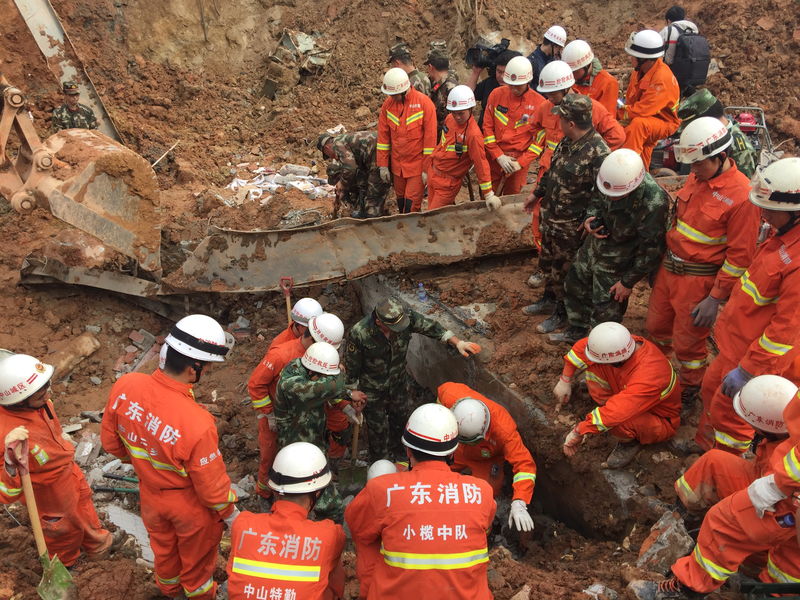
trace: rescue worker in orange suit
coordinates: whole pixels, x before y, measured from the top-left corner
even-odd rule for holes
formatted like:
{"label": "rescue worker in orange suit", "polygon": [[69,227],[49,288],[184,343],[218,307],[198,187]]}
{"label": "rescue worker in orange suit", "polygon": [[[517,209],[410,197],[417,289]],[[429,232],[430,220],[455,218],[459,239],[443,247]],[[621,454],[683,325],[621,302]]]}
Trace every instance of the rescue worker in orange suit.
{"label": "rescue worker in orange suit", "polygon": [[574,91],[588,96],[603,105],[611,115],[616,115],[619,92],[619,83],[616,78],[603,68],[600,62],[595,56],[589,44],[583,40],[574,40],[567,44],[562,53],[561,59],[569,65],[572,70],[575,81]]}
{"label": "rescue worker in orange suit", "polygon": [[528,169],[535,156],[532,147],[535,132],[532,126],[533,115],[537,107],[544,102],[544,98],[528,86],[533,77],[531,63],[526,57],[516,56],[509,61],[503,75],[504,85],[492,91],[486,105],[483,124],[484,141],[488,157],[492,181],[492,190],[498,195],[518,193],[526,182]]}
{"label": "rescue worker in orange suit", "polygon": [[513,473],[513,492],[508,525],[520,531],[533,531],[534,523],[526,507],[531,503],[536,477],[536,465],[529,451],[525,446],[517,430],[516,423],[506,409],[467,386],[456,382],[446,382],[438,387],[438,402],[453,411],[459,428],[458,446],[451,467],[454,471],[467,473],[486,481],[492,486],[495,497],[499,496],[503,486],[505,461],[510,463]]}
{"label": "rescue worker in orange suit", "polygon": [[[295,302],[290,312],[291,316],[291,321],[290,325],[275,337],[269,345],[268,350],[275,346],[300,338],[307,327],[308,323],[311,318],[322,314],[323,310],[318,301],[312,298],[307,297],[299,299]],[[261,407],[254,404],[253,407],[257,409]]]}
{"label": "rescue worker in orange suit", "polygon": [[677,112],[680,93],[678,84],[670,68],[663,62],[664,46],[661,36],[653,30],[643,30],[631,35],[625,47],[626,53],[630,55],[634,71],[631,75],[625,97],[625,104],[618,110],[618,118],[625,126],[626,139],[623,147],[631,149],[640,154],[646,168],[649,168],[653,149],[659,140],[669,137],[678,129],[680,122]]}
{"label": "rescue worker in orange suit", "polygon": [[500,207],[500,201],[492,191],[491,175],[486,156],[482,132],[472,116],[472,111],[476,104],[472,90],[465,85],[458,85],[448,94],[447,103],[448,114],[444,122],[439,144],[434,151],[428,181],[428,210],[455,204],[456,196],[461,188],[464,177],[474,165],[478,180],[478,186],[485,200],[487,208],[493,210]]}
{"label": "rescue worker in orange suit", "polygon": [[608,468],[621,468],[630,463],[640,448],[639,444],[651,444],[671,439],[680,424],[680,385],[670,363],[653,343],[641,337],[632,335],[623,325],[615,322],[598,323],[590,332],[589,336],[578,341],[564,358],[564,369],[553,391],[556,400],[562,405],[569,399],[575,377],[584,371],[589,394],[599,406],[593,410],[569,432],[564,442],[563,451],[569,457],[575,455],[585,435],[609,431],[619,442],[606,461]]}
{"label": "rescue worker in orange suit", "polygon": [[344,529],[328,519],[317,522],[309,520],[308,516],[322,491],[330,484],[332,478],[329,466],[322,451],[311,443],[295,442],[281,449],[276,456],[270,474],[269,485],[277,496],[269,515],[243,511],[233,520],[231,531],[231,551],[227,562],[228,584],[228,599],[233,600],[249,600],[253,598],[270,598],[314,600],[335,600],[343,597],[345,576],[341,561],[345,540]]}
{"label": "rescue worker in orange suit", "polygon": [[714,336],[720,351],[706,372],[701,388],[703,408],[695,440],[704,450],[714,446],[738,454],[748,449],[753,433],[752,428],[735,414],[730,400],[752,376],[769,373],[781,375],[791,370],[795,358],[799,356],[797,345],[800,334],[800,229],[797,225],[800,218],[800,157],[780,159],[756,174],[749,200],[761,209],[761,216],[772,227],[774,234],[759,246],[750,265],[734,288],[715,325]]}
{"label": "rescue worker in orange suit", "polygon": [[[695,548],[691,554],[679,559],[672,566],[673,576],[662,582],[636,580],[629,583],[629,589],[639,600],[663,600],[694,598],[720,588],[750,555],[769,551],[767,570],[761,574],[761,579],[767,581],[796,580],[798,576],[796,510],[796,496],[800,491],[800,397],[795,396],[783,412],[783,419],[790,436],[773,451],[767,474],[755,480],[745,489],[740,490],[723,499],[709,510],[700,529]],[[794,560],[794,564],[783,561]]]}
{"label": "rescue worker in orange suit", "polygon": [[141,516],[148,533],[154,556],[155,582],[164,595],[174,597],[184,594],[189,598],[206,600],[215,598],[217,586],[213,579],[219,543],[224,529],[238,513],[234,503],[238,498],[232,488],[219,447],[214,417],[195,401],[192,386],[197,383],[208,364],[223,362],[227,351],[225,333],[220,325],[211,317],[195,314],[183,318],[174,325],[165,341],[167,348],[163,366],[150,375],[135,373],[125,374],[113,386],[103,415],[101,439],[107,452],[131,462],[140,481]]}
{"label": "rescue worker in orange suit", "polygon": [[437,121],[435,107],[430,98],[410,86],[408,76],[402,68],[392,68],[385,73],[381,90],[387,97],[379,111],[376,163],[379,168],[381,180],[385,183],[393,182],[400,214],[420,211],[432,153],[436,144],[437,132]]}
{"label": "rescue worker in orange suit", "polygon": [[0,473],[0,503],[7,504],[24,500],[20,474],[29,472],[44,535],[50,557],[57,555],[65,566],[71,567],[79,557],[82,549],[90,560],[99,560],[107,557],[111,550],[113,536],[102,527],[92,502],[92,493],[81,470],[73,460],[74,448],[64,435],[50,398],[50,382],[54,368],[26,354],[14,354],[0,360],[0,435],[4,440],[4,468]]}
{"label": "rescue worker in orange suit", "polygon": [[698,394],[707,366],[707,339],[721,303],[729,297],[732,289],[750,264],[755,250],[760,222],[759,209],[748,201],[750,180],[740,172],[728,154],[732,138],[726,126],[713,117],[699,117],[685,128],[675,149],[679,161],[691,165],[691,172],[685,184],[678,193],[676,223],[666,234],[667,252],[650,295],[646,327],[649,336],[668,357],[673,349],[680,364],[679,377],[682,386],[684,407],[688,407]]}
{"label": "rescue worker in orange suit", "polygon": [[[492,598],[487,579],[488,551],[487,536],[496,508],[491,486],[484,480],[452,472],[447,463],[458,445],[458,425],[452,412],[440,404],[423,404],[409,416],[402,439],[411,467],[410,471],[384,475],[372,479],[347,507],[345,517],[356,547],[357,573],[361,587],[359,597],[370,599],[403,599],[419,595],[421,590],[441,590],[452,600],[487,600]],[[363,572],[366,564],[373,573]]]}

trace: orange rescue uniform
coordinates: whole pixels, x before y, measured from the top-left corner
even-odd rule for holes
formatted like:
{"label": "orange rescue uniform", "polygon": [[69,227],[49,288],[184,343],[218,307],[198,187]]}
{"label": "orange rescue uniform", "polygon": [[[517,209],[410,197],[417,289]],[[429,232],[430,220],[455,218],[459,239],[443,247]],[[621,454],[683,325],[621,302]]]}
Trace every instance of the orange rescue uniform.
{"label": "orange rescue uniform", "polygon": [[714,336],[720,352],[711,364],[703,380],[701,391],[703,410],[695,439],[702,448],[707,449],[712,445],[711,435],[718,448],[741,454],[747,449],[754,431],[732,409],[732,399],[722,393],[720,384],[725,375],[738,365],[752,376],[767,374],[782,374],[790,369],[798,351],[796,347],[800,333],[800,226],[796,226],[782,235],[773,235],[759,246],[750,265],[734,288],[715,325]]}
{"label": "orange rescue uniform", "polygon": [[257,418],[259,445],[260,452],[257,485],[257,493],[263,497],[268,498],[272,496],[271,490],[268,486],[269,472],[278,450],[277,432],[270,430],[266,415],[272,413],[273,409],[272,398],[276,398],[276,389],[280,373],[285,365],[293,360],[303,356],[305,348],[300,338],[295,337],[289,341],[279,344],[272,343],[264,357],[254,370],[248,382],[248,389],[253,409],[257,411]]}
{"label": "orange rescue uniform", "polygon": [[[543,96],[529,88],[520,97],[514,96],[509,85],[502,85],[491,92],[486,104],[483,125],[484,141],[490,169],[493,189],[496,194],[517,194],[526,182],[528,169],[532,161],[536,156],[532,150],[536,132],[533,126],[534,111],[545,101]],[[497,163],[497,158],[504,154],[517,160],[522,169],[507,176]]]}
{"label": "orange rescue uniform", "polygon": [[680,424],[680,385],[670,363],[653,343],[639,336],[633,335],[637,347],[631,357],[620,367],[592,362],[586,354],[587,338],[580,339],[564,357],[565,364],[563,374],[572,378],[578,370],[585,371],[585,378],[590,395],[599,406],[589,413],[577,427],[579,434],[594,434],[608,431],[618,438],[638,440],[641,444],[650,444],[663,441],[672,437]]}
{"label": "orange rescue uniform", "polygon": [[299,339],[300,336],[296,335],[291,325],[278,334],[272,341],[269,346],[267,351],[271,350],[274,347],[285,343],[290,341]]}
{"label": "orange rescue uniform", "polygon": [[[420,590],[437,590],[453,600],[488,600],[492,598],[487,581],[488,550],[487,531],[491,526],[496,508],[491,486],[481,479],[452,472],[446,463],[438,461],[425,461],[415,465],[411,471],[381,476],[371,480],[347,507],[345,517],[356,545],[357,573],[362,589],[360,596],[370,599],[404,599],[420,595]],[[374,569],[371,573],[363,571],[365,566]]]}
{"label": "orange rescue uniform", "polygon": [[[71,443],[63,438],[63,433],[52,403],[48,400],[42,408],[13,410],[0,406],[0,440],[4,438],[14,427],[25,426],[28,430],[28,463],[32,485],[50,558],[57,555],[65,566],[70,566],[76,562],[83,548],[90,558],[102,556],[111,546],[112,536],[101,525],[92,502],[92,493],[81,470],[73,460],[74,448]],[[19,472],[12,477],[3,467],[0,471],[0,503],[7,504],[20,501],[25,504]]]}
{"label": "orange rescue uniform", "polygon": [[[573,89],[582,94],[587,95],[594,100],[603,105],[606,110],[612,115],[616,115],[617,107],[617,101],[619,97],[619,83],[615,77],[610,74],[607,70],[602,69],[595,75],[576,83]],[[589,65],[590,70],[593,65]]]}
{"label": "orange rescue uniform", "polygon": [[293,502],[276,500],[269,515],[242,511],[233,522],[231,530],[231,550],[227,564],[229,600],[249,600],[256,598],[291,600],[333,600],[343,597],[345,576],[341,563],[341,555],[344,549],[345,535],[342,527],[329,520],[315,522],[308,519],[308,511]]}
{"label": "orange rescue uniform", "polygon": [[491,483],[496,498],[501,491],[504,477],[503,472],[503,462],[509,462],[513,472],[513,500],[522,500],[528,505],[531,501],[536,479],[536,465],[529,451],[523,443],[513,419],[505,408],[462,383],[448,382],[439,386],[437,393],[439,403],[450,409],[461,399],[467,397],[477,399],[487,406],[490,416],[490,426],[484,438],[479,443],[467,445],[460,442],[454,455],[452,470],[459,472],[466,468],[471,469],[472,475]]}
{"label": "orange rescue uniform", "polygon": [[437,121],[435,107],[430,98],[411,87],[405,94],[405,101],[400,101],[401,95],[388,96],[382,105],[379,113],[376,161],[378,167],[390,167],[393,175],[395,192],[398,199],[406,199],[411,201],[411,211],[419,212],[423,194],[422,172],[428,170],[431,155],[436,144],[437,132]]}
{"label": "orange rescue uniform", "polygon": [[640,154],[646,169],[649,168],[653,149],[659,140],[669,137],[678,129],[680,122],[677,113],[680,94],[678,83],[668,65],[659,57],[644,76],[637,69],[632,72],[626,94],[626,103],[619,111],[618,116],[619,120],[629,122],[625,128],[626,138],[623,147],[631,149]]}
{"label": "orange rescue uniform", "polygon": [[176,381],[158,369],[151,375],[136,373],[124,375],[112,387],[102,422],[102,442],[105,449],[115,456],[131,460],[140,482],[141,514],[155,556],[155,581],[164,595],[173,597],[182,592],[192,599],[213,599],[217,593],[213,577],[219,544],[224,527],[223,520],[233,512],[236,498],[219,449],[214,417],[195,401],[191,384]]}
{"label": "orange rescue uniform", "polygon": [[487,160],[482,133],[474,118],[470,117],[465,125],[461,126],[456,123],[452,114],[448,114],[444,122],[439,144],[434,151],[428,179],[428,210],[454,204],[456,196],[461,187],[463,178],[474,164],[480,190],[484,195],[492,191],[491,174]]}
{"label": "orange rescue uniform", "polygon": [[709,295],[720,300],[727,300],[735,284],[749,266],[755,251],[760,222],[760,210],[748,200],[750,182],[737,168],[731,159],[727,159],[731,168],[710,180],[700,182],[693,172],[678,193],[676,223],[666,236],[668,253],[665,262],[660,268],[650,297],[646,328],[652,339],[668,357],[673,349],[680,364],[679,376],[683,386],[700,386],[707,367],[707,340],[711,328],[694,326],[692,313],[697,304]]}

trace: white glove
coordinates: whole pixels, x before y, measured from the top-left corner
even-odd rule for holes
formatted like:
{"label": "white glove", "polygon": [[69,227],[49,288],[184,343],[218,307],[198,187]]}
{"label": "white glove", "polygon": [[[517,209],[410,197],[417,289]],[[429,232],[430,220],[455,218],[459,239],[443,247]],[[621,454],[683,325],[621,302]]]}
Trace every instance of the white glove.
{"label": "white glove", "polygon": [[553,394],[559,404],[564,404],[570,399],[572,387],[571,382],[565,381],[563,377],[560,377],[553,390]]}
{"label": "white glove", "polygon": [[506,155],[501,155],[496,159],[498,164],[501,168],[506,174],[511,174],[521,169],[521,167],[517,161],[511,157]]}
{"label": "white glove", "polygon": [[224,523],[225,523],[226,527],[231,528],[232,524],[236,517],[238,517],[240,513],[239,509],[235,506],[233,511],[227,518],[223,519]]}
{"label": "white glove", "polygon": [[775,503],[788,497],[776,486],[773,474],[767,476],[757,479],[750,484],[747,489],[749,497],[759,518],[763,518],[766,511],[774,511],[775,507]]}
{"label": "white glove", "polygon": [[421,174],[423,186],[427,185],[428,175],[429,174],[425,171],[422,171],[422,174]]}
{"label": "white glove", "polygon": [[391,179],[391,173],[388,167],[379,167],[380,180],[384,183],[390,183]]}
{"label": "white glove", "polygon": [[525,501],[518,499],[512,501],[510,511],[508,525],[519,531],[529,532],[534,530],[534,522],[528,511]]}
{"label": "white glove", "polygon": [[341,410],[347,417],[350,422],[354,424],[363,425],[363,414],[357,414],[354,407],[351,405],[347,405]]}
{"label": "white glove", "polygon": [[501,206],[501,200],[492,192],[488,192],[485,197],[485,203],[486,207],[490,210],[498,210]]}
{"label": "white glove", "polygon": [[481,350],[481,346],[475,343],[464,340],[459,340],[456,345],[458,352],[464,357],[468,357],[472,354],[478,354]]}
{"label": "white glove", "polygon": [[584,436],[577,431],[577,427],[574,427],[568,434],[565,439],[563,446],[563,452],[568,457],[572,457],[577,453],[578,447],[583,440]]}

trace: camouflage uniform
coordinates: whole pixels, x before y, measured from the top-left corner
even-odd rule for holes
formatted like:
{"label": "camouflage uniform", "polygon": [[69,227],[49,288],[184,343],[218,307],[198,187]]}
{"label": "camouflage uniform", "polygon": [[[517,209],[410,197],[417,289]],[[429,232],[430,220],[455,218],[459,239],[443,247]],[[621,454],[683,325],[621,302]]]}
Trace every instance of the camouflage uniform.
{"label": "camouflage uniform", "polygon": [[416,69],[415,69],[408,74],[410,85],[417,90],[427,96],[431,97],[431,83],[429,77],[425,74]]}
{"label": "camouflage uniform", "polygon": [[598,170],[604,159],[609,153],[609,149],[602,137],[591,126],[592,101],[588,96],[568,94],[561,103],[553,109],[554,114],[563,113],[566,117],[580,122],[587,116],[589,129],[585,135],[575,142],[564,136],[554,151],[550,168],[544,174],[535,191],[535,196],[541,198],[540,216],[542,243],[538,264],[545,277],[545,294],[551,294],[557,300],[564,301],[564,279],[583,241],[581,226],[586,217],[586,211],[593,193]]}
{"label": "camouflage uniform", "polygon": [[367,131],[360,131],[334,136],[330,143],[335,156],[327,166],[328,182],[333,185],[341,181],[344,188],[343,201],[350,206],[357,217],[375,217],[383,215],[385,199],[391,187],[391,183],[383,183],[380,178],[379,170],[376,163],[377,132]]}
{"label": "camouflage uniform", "polygon": [[621,303],[614,300],[609,290],[618,281],[630,288],[657,269],[666,247],[666,236],[670,196],[647,173],[641,185],[626,197],[611,198],[595,191],[585,217],[600,217],[610,232],[609,238],[599,239],[589,235],[582,245],[565,280],[565,303],[570,326],[588,329],[605,320],[621,322],[627,307],[627,301]]}
{"label": "camouflage uniform", "polygon": [[453,72],[448,70],[448,75],[444,81],[433,85],[430,96],[436,108],[437,122],[437,140],[441,134],[443,124],[448,113],[447,106],[447,98],[449,94],[458,84],[458,76]]}
{"label": "camouflage uniform", "polygon": [[51,124],[53,133],[66,129],[78,128],[85,129],[97,129],[98,125],[97,120],[92,110],[83,104],[79,104],[77,110],[72,111],[65,104],[53,110]]}
{"label": "camouflage uniform", "polygon": [[[285,366],[281,372],[277,386],[277,391],[273,406],[273,410],[276,418],[279,447],[284,447],[290,443],[302,441],[314,444],[325,452],[326,444],[324,403],[332,402],[346,394],[344,375],[325,375],[311,372],[303,366],[301,359],[295,359]],[[343,512],[343,503],[338,490],[334,485],[330,485],[323,491],[314,508],[316,515],[321,518],[330,518],[338,522],[342,522]],[[318,378],[312,380],[313,375]]]}
{"label": "camouflage uniform", "polygon": [[[398,300],[392,298],[378,306],[374,312],[357,323],[348,333],[344,363],[349,387],[365,392],[368,398],[364,411],[365,420],[369,433],[370,461],[390,457],[389,450],[402,453],[401,437],[404,426],[412,409],[408,395],[410,379],[406,369],[406,355],[413,333],[417,333],[446,342],[453,334],[435,321],[403,306]],[[408,318],[408,326],[387,338],[375,323],[375,314],[384,315],[406,314]],[[387,325],[392,320],[380,318]]]}

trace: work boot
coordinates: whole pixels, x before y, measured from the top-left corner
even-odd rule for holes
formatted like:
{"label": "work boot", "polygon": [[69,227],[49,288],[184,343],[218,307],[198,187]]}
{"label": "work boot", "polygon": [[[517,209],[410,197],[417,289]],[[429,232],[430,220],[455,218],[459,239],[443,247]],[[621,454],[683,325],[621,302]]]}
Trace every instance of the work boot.
{"label": "work boot", "polygon": [[531,274],[527,281],[527,285],[534,288],[541,287],[545,280],[544,274],[541,270],[537,270]]}
{"label": "work boot", "polygon": [[412,206],[413,202],[411,199],[405,198],[404,201],[405,201],[404,210],[404,214],[408,214],[412,212]]}
{"label": "work boot", "polygon": [[551,314],[556,308],[556,300],[555,295],[551,292],[545,292],[541,298],[533,304],[525,306],[522,310],[524,314],[530,316],[547,314]]}
{"label": "work boot", "polygon": [[565,308],[563,302],[559,301],[556,304],[555,309],[552,315],[540,323],[536,327],[537,332],[545,334],[550,333],[560,328],[566,324],[567,320]]}
{"label": "work boot", "polygon": [[629,465],[641,448],[640,444],[635,440],[627,442],[618,442],[617,445],[609,455],[606,461],[606,467],[612,469],[619,469]]}
{"label": "work boot", "polygon": [[404,212],[405,202],[405,198],[400,197],[396,197],[397,204],[398,208],[398,213],[402,214]]}
{"label": "work boot", "polygon": [[696,405],[696,403],[699,397],[700,390],[700,386],[683,386],[681,393],[681,421],[686,422],[688,417],[690,416]]}
{"label": "work boot", "polygon": [[556,333],[551,333],[548,337],[549,341],[553,343],[566,343],[571,345],[588,335],[588,330],[587,328],[570,325],[567,329],[562,332]]}
{"label": "work boot", "polygon": [[366,217],[363,207],[359,206],[359,207],[352,211],[351,210],[350,216],[353,218],[358,219],[362,219]]}
{"label": "work boot", "polygon": [[633,580],[628,585],[628,589],[634,597],[640,600],[692,600],[702,598],[706,595],[694,591],[684,585],[674,576],[660,582],[646,580]]}

